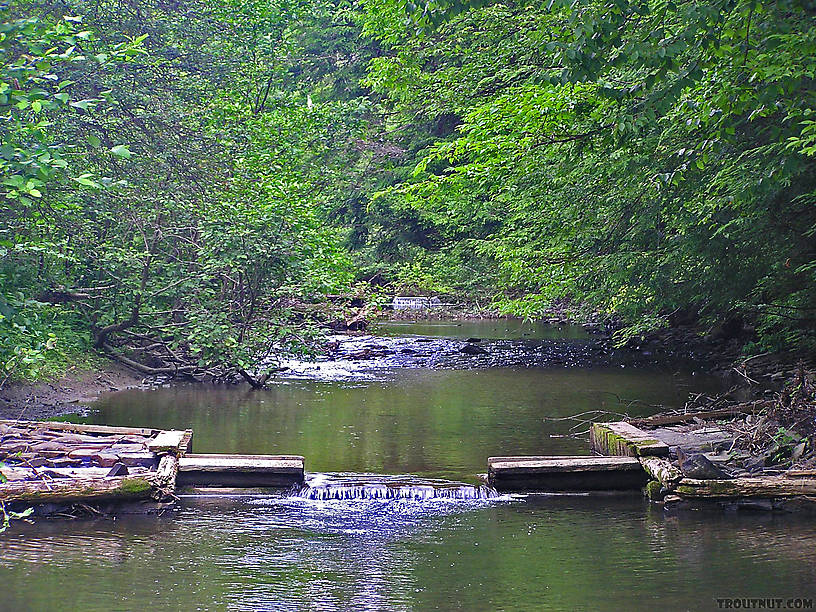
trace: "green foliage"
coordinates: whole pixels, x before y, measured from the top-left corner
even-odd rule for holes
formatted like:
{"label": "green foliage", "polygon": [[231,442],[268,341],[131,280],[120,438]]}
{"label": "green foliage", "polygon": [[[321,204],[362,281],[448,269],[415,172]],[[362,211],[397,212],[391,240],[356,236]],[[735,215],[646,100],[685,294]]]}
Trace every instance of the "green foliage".
{"label": "green foliage", "polygon": [[[29,507],[22,511],[11,511],[7,510],[4,504],[0,502],[0,514],[3,516],[0,519],[0,534],[7,530],[10,525],[12,520],[22,520],[29,516],[33,513],[33,508]],[[0,482],[3,482],[2,476],[0,473]]]}
{"label": "green foliage", "polygon": [[[441,247],[468,250],[500,291],[494,304],[505,312],[534,318],[561,297],[627,321],[621,340],[666,324],[676,313],[710,323],[737,316],[753,325],[764,348],[816,348],[813,234],[816,230],[813,110],[816,106],[816,30],[812,3],[717,1],[693,5],[668,2],[555,2],[517,6],[432,0],[420,6],[399,1],[370,0],[365,28],[385,44],[388,52],[372,61],[366,83],[387,99],[399,123],[454,115],[456,127],[417,152],[413,174],[376,192],[374,201],[424,217],[441,237]],[[415,27],[382,27],[400,14],[410,18]]]}
{"label": "green foliage", "polygon": [[337,3],[318,0],[187,2],[182,20],[175,5],[149,0],[127,4],[70,0],[57,6],[38,0],[18,0],[5,10],[0,31],[0,183],[1,292],[0,353],[6,376],[37,377],[59,352],[93,346],[152,373],[202,375],[273,367],[277,356],[309,340],[310,325],[292,320],[291,304],[347,291],[358,280],[405,291],[488,295],[502,312],[535,318],[557,301],[625,320],[620,342],[681,318],[711,324],[737,318],[756,329],[755,349],[815,347],[816,199],[816,33],[813,4],[801,1],[710,0],[693,4],[659,0],[587,0],[521,4],[435,0],[419,5],[401,0]]}
{"label": "green foliage", "polygon": [[[8,101],[14,121],[4,124],[3,142],[10,146],[3,171],[7,192],[0,212],[1,290],[14,315],[0,321],[0,354],[9,377],[35,378],[59,347],[96,347],[150,373],[230,376],[307,340],[308,331],[287,324],[287,301],[342,288],[352,276],[337,231],[325,227],[319,213],[326,204],[327,163],[333,137],[354,127],[353,103],[325,97],[335,67],[308,58],[325,49],[312,49],[315,28],[335,19],[327,7],[307,3],[189,3],[183,23],[172,6],[145,0],[135,12],[121,5],[75,1],[56,8],[36,1],[15,3],[4,23],[3,82],[14,82]],[[345,160],[331,158],[330,171],[339,171]],[[294,56],[315,63],[308,69],[291,60]]]}

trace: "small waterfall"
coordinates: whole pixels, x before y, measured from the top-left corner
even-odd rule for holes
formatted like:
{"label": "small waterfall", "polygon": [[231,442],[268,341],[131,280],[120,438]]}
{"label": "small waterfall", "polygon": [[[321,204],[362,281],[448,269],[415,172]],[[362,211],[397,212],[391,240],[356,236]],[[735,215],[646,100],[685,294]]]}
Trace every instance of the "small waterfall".
{"label": "small waterfall", "polygon": [[366,475],[340,475],[318,474],[310,477],[304,486],[294,492],[292,497],[311,500],[399,500],[416,501],[435,500],[481,500],[499,498],[499,493],[489,486],[476,486],[451,481],[424,479],[408,476]]}

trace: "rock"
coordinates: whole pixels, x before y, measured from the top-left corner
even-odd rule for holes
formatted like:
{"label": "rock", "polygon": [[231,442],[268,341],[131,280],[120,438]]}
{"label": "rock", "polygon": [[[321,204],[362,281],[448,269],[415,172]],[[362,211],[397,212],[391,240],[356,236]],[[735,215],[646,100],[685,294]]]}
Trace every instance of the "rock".
{"label": "rock", "polygon": [[2,447],[2,451],[8,455],[11,455],[20,452],[25,452],[29,450],[29,444],[21,442],[16,442],[9,444],[4,444]]}
{"label": "rock", "polygon": [[736,502],[737,508],[743,510],[769,512],[774,510],[772,499],[763,499],[765,498],[753,499],[741,499]]}
{"label": "rock", "polygon": [[47,442],[41,442],[33,444],[31,447],[32,450],[38,453],[44,451],[54,451],[67,450],[65,446],[56,441],[49,441]]}
{"label": "rock", "polygon": [[468,343],[478,343],[482,341],[482,339],[477,337],[470,337],[465,340]]}
{"label": "rock", "polygon": [[108,477],[121,476],[127,475],[129,472],[127,466],[121,462],[117,462],[107,474]]}
{"label": "rock", "polygon": [[117,438],[116,443],[124,443],[141,444],[143,445],[148,443],[149,439],[143,436],[133,435],[128,435]]}
{"label": "rock", "polygon": [[5,480],[11,481],[26,480],[31,477],[33,473],[30,469],[15,467],[3,466],[0,470],[0,475],[2,475]]}
{"label": "rock", "polygon": [[[137,453],[141,452],[145,450],[145,446],[142,444],[126,444],[128,443],[118,444],[118,443],[109,447],[107,450],[114,454],[123,453]],[[99,448],[95,450],[99,453]]]}
{"label": "rock", "polygon": [[480,347],[473,344],[467,344],[461,348],[460,347],[460,352],[465,354],[472,355],[480,355],[487,354],[486,350]]}
{"label": "rock", "polygon": [[70,475],[55,471],[46,469],[41,472],[42,475],[47,476],[51,478],[70,478]]}
{"label": "rock", "polygon": [[64,444],[78,444],[82,442],[82,438],[78,434],[66,433],[62,433],[54,440]]}
{"label": "rock", "polygon": [[34,468],[43,466],[47,464],[47,459],[30,453],[25,453],[20,455],[17,458],[20,462],[25,464],[26,466]]}
{"label": "rock", "polygon": [[796,445],[793,449],[791,455],[791,461],[795,463],[797,461],[802,457],[805,451],[806,446],[806,442],[804,441]]}
{"label": "rock", "polygon": [[93,448],[77,448],[68,452],[68,457],[72,459],[90,459],[99,453],[99,449]]}
{"label": "rock", "polygon": [[52,467],[70,467],[82,465],[83,462],[82,459],[76,458],[60,457],[62,458],[54,458],[49,461],[49,465]]}
{"label": "rock", "polygon": [[700,453],[688,454],[679,447],[677,452],[680,470],[685,476],[699,480],[714,479],[730,479],[731,477],[721,469]]}

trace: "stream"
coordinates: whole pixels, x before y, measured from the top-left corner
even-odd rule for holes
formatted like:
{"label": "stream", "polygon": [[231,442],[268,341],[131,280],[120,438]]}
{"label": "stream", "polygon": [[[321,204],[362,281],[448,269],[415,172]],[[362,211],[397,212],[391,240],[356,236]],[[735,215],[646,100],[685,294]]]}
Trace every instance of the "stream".
{"label": "stream", "polygon": [[701,367],[646,346],[636,353],[613,352],[582,330],[500,320],[438,323],[390,323],[367,335],[338,335],[330,338],[331,352],[314,362],[291,360],[272,386],[265,391],[181,385],[147,391],[126,391],[102,398],[76,420],[114,425],[193,429],[195,453],[299,454],[306,457],[307,486],[295,492],[249,491],[183,496],[178,510],[164,515],[16,524],[0,538],[0,610],[80,609],[89,611],[146,609],[211,610],[589,610],[718,609],[716,597],[813,597],[816,593],[816,523],[798,516],[686,514],[671,518],[636,495],[498,495],[479,481],[490,455],[589,454],[584,425],[566,417],[595,410],[641,416],[682,405],[691,393],[716,392],[721,384]]}

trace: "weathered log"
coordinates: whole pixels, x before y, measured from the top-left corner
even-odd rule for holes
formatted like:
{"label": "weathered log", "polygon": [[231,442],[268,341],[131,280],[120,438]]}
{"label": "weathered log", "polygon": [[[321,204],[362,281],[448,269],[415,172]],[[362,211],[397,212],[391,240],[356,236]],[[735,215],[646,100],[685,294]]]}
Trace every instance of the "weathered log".
{"label": "weathered log", "polygon": [[154,486],[154,491],[152,496],[157,500],[162,501],[174,497],[179,466],[179,460],[174,454],[168,454],[163,456],[159,463],[155,476],[151,476],[151,481]]}
{"label": "weathered log", "polygon": [[758,411],[765,407],[752,404],[738,404],[727,408],[703,411],[690,412],[681,414],[657,415],[650,417],[631,419],[627,422],[637,427],[652,427],[684,423],[698,419],[703,420],[710,420],[741,416],[745,414],[750,414]]}
{"label": "weathered log", "polygon": [[664,487],[670,489],[677,485],[683,477],[682,472],[675,466],[666,459],[655,457],[640,457],[639,459],[641,464],[647,473]]}
{"label": "weathered log", "polygon": [[777,497],[808,496],[816,496],[816,478],[789,478],[777,476],[771,477],[748,477],[725,480],[698,480],[684,477],[674,489],[674,492],[682,497],[707,498]]}
{"label": "weathered log", "polygon": [[654,436],[626,422],[605,422],[603,423],[592,423],[590,431],[590,441],[593,450],[605,455],[612,455],[638,457],[643,456],[669,456],[669,447]]}
{"label": "weathered log", "polygon": [[136,435],[150,437],[155,435],[161,430],[147,428],[121,427],[102,425],[77,424],[64,422],[0,420],[0,424],[13,427],[20,428],[34,429],[41,428],[47,430],[75,432],[84,433]]}
{"label": "weathered log", "polygon": [[53,503],[108,500],[143,499],[149,498],[154,489],[153,485],[147,477],[114,477],[110,478],[69,478],[44,481],[22,481],[8,482],[0,485],[0,502]]}
{"label": "weathered log", "polygon": [[784,477],[789,478],[816,478],[816,470],[812,469],[805,470],[789,470],[783,474]]}

